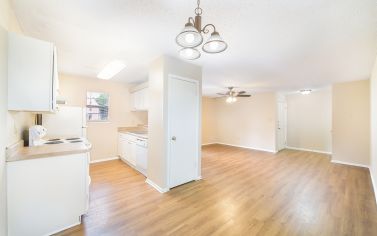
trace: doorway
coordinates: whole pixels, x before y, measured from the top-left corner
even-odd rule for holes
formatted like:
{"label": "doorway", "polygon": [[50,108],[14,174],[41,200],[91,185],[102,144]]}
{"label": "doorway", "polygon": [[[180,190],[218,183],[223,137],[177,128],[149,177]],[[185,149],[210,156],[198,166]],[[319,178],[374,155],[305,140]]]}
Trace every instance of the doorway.
{"label": "doorway", "polygon": [[277,152],[286,148],[287,141],[287,105],[286,101],[278,101],[277,104],[277,111],[278,115],[277,124]]}

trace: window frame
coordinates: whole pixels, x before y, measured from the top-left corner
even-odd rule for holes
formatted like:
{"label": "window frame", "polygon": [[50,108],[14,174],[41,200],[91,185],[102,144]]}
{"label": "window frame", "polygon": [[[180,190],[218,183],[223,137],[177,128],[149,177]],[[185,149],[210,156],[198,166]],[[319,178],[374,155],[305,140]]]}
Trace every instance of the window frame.
{"label": "window frame", "polygon": [[[86,91],[85,102],[86,113],[85,116],[86,122],[95,123],[110,123],[110,93],[104,91],[88,90]],[[87,105],[88,98],[88,94],[91,93],[95,93],[106,94],[108,98],[107,99],[107,106],[108,110],[107,119],[105,120],[89,120],[88,117],[88,103]]]}

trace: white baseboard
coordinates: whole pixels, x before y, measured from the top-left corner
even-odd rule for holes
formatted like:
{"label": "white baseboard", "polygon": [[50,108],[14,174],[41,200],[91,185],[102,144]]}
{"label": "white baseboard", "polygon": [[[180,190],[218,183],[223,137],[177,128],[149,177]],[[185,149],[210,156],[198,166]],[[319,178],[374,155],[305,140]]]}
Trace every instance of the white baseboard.
{"label": "white baseboard", "polygon": [[215,142],[211,142],[213,143],[206,143],[202,144],[202,146],[213,145],[214,144],[218,144]]}
{"label": "white baseboard", "polygon": [[[341,164],[353,166],[367,168],[369,169],[369,166],[367,165],[359,164],[348,162],[341,161],[335,160],[331,160],[331,163]],[[372,176],[372,174],[370,171],[370,175]]]}
{"label": "white baseboard", "polygon": [[376,203],[377,205],[377,191],[376,184],[373,177],[373,173],[371,168],[369,168],[369,170],[371,178],[372,186],[374,193]]}
{"label": "white baseboard", "polygon": [[287,149],[289,149],[301,151],[313,152],[318,153],[332,155],[332,152],[323,151],[319,150],[312,149],[300,148],[296,147],[286,146]]}
{"label": "white baseboard", "polygon": [[114,157],[106,158],[95,160],[90,161],[91,164],[96,163],[108,161],[120,159],[119,158],[118,156]]}
{"label": "white baseboard", "polygon": [[77,222],[71,225],[69,225],[63,228],[59,229],[45,235],[51,235],[56,234],[60,232],[73,227],[81,224],[80,220],[79,222]]}
{"label": "white baseboard", "polygon": [[277,151],[275,150],[265,149],[253,147],[239,145],[224,143],[218,142],[215,144],[219,144],[223,145],[236,147],[248,149],[259,151],[267,152],[272,153],[277,153]]}
{"label": "white baseboard", "polygon": [[195,180],[196,181],[202,180],[202,176],[198,176]]}
{"label": "white baseboard", "polygon": [[161,193],[165,193],[169,191],[171,189],[167,188],[163,188],[159,187],[159,186],[149,179],[147,178],[145,182],[152,186],[154,188],[159,192]]}

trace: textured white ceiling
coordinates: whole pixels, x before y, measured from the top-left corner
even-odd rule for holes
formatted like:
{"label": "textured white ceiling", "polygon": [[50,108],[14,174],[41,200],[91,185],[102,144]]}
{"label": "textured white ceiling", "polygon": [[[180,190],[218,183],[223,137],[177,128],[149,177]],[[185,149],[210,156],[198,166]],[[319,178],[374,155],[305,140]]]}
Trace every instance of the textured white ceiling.
{"label": "textured white ceiling", "polygon": [[[223,0],[202,0],[203,16],[203,24],[214,23],[229,46],[226,52],[215,55],[204,54],[195,63],[203,66],[203,93],[209,95],[224,91],[224,86],[237,86],[249,91],[280,90],[290,90],[321,87],[335,82],[365,79],[369,78],[377,47],[377,3],[373,0]],[[65,73],[82,75],[94,77],[112,59],[121,59],[127,64],[127,68],[113,79],[132,83],[147,79],[149,63],[162,54],[178,57],[175,38],[196,6],[195,0],[40,0],[13,0],[12,3],[22,28],[28,35],[53,42],[57,45],[59,57],[59,70]]]}

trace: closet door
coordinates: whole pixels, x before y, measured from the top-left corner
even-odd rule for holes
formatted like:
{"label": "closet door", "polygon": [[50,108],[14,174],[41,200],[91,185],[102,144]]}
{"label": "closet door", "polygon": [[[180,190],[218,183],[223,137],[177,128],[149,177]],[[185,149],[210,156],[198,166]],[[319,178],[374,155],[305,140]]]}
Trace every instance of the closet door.
{"label": "closet door", "polygon": [[199,154],[198,150],[199,146],[199,111],[200,107],[199,102],[199,89],[198,82],[193,80],[188,80],[171,76],[168,80],[168,108],[169,158],[169,187],[171,188],[191,181],[196,179],[198,171],[198,159]]}

